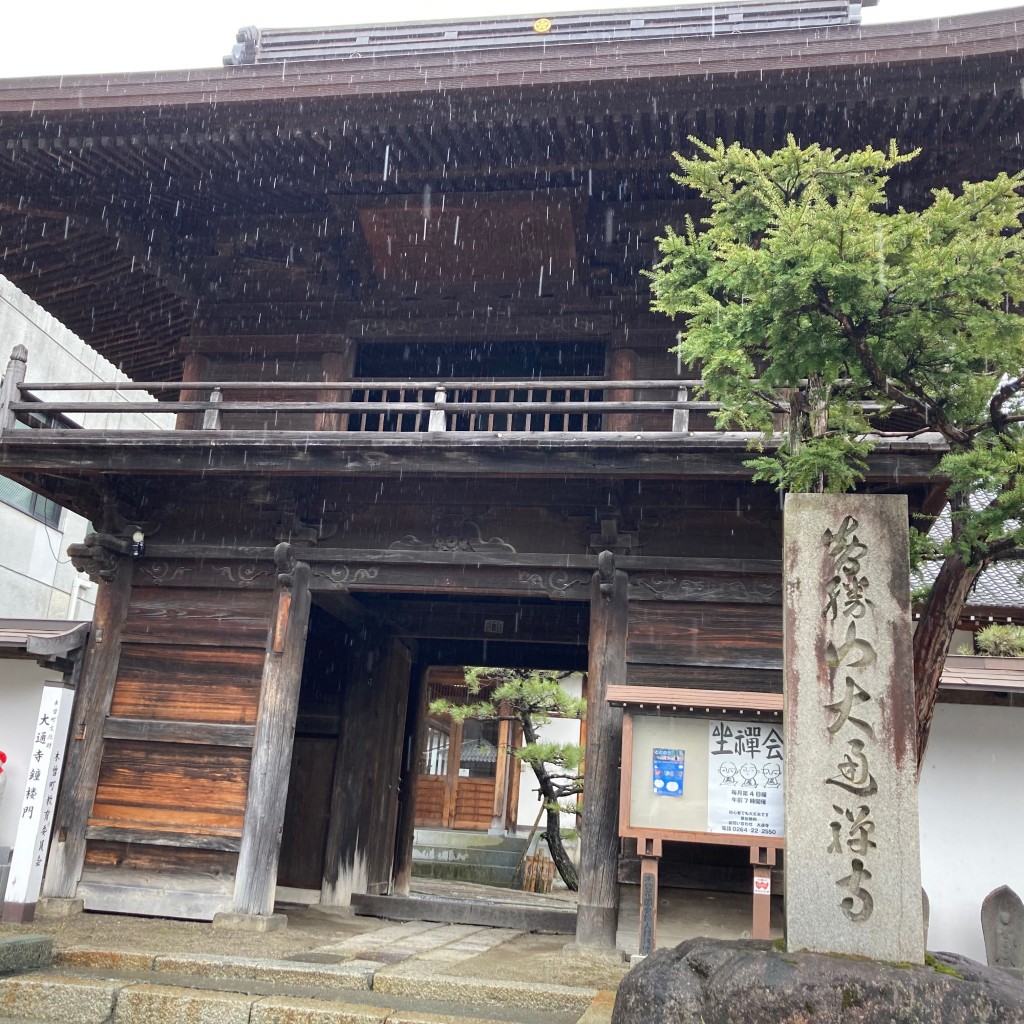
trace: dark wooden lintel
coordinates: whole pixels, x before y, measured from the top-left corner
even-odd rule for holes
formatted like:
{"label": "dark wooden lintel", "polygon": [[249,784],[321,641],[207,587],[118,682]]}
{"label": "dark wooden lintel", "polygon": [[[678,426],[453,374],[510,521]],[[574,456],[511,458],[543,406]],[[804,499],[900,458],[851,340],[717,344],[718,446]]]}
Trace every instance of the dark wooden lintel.
{"label": "dark wooden lintel", "polygon": [[203,834],[192,832],[138,829],[127,826],[89,825],[86,829],[86,838],[95,841],[128,842],[150,845],[229,852],[238,852],[241,840],[239,836]]}
{"label": "dark wooden lintel", "polygon": [[254,726],[194,722],[192,723],[124,718],[108,718],[104,727],[104,738],[190,744],[248,747],[253,746]]}
{"label": "dark wooden lintel", "polygon": [[[415,565],[458,566],[498,566],[512,568],[578,569],[593,572],[598,566],[598,556],[589,554],[570,555],[546,553],[502,553],[442,550],[418,551],[388,549],[307,547],[296,544],[294,548],[296,557],[313,565],[336,563],[387,563]],[[630,572],[655,571],[661,570],[688,573],[726,573],[743,576],[759,575],[776,576],[781,574],[781,561],[773,559],[732,559],[716,557],[664,557],[617,555],[616,566]],[[274,550],[273,546],[160,544],[154,543],[146,547],[147,559],[189,561],[271,561]]]}
{"label": "dark wooden lintel", "polygon": [[[587,434],[577,433],[533,435],[477,433],[343,434],[325,432],[199,431],[74,431],[14,431],[0,439],[0,466],[13,471],[61,471],[75,475],[122,474],[143,479],[165,475],[213,476],[372,477],[432,478],[469,477],[572,479],[590,478],[659,479],[749,479],[747,438],[741,436],[658,434]],[[901,481],[901,486],[930,480],[943,448],[930,442],[881,442],[870,455],[867,482]]]}

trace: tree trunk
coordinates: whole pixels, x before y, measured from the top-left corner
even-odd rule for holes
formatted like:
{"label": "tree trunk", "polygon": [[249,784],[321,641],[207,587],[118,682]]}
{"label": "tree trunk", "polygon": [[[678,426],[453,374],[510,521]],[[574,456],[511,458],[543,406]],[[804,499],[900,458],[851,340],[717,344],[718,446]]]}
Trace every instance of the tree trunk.
{"label": "tree trunk", "polygon": [[919,772],[923,763],[945,660],[951,640],[971,589],[983,566],[966,564],[959,555],[950,555],[943,561],[924,608],[913,640],[914,674],[916,698],[918,767]]}
{"label": "tree trunk", "polygon": [[[534,773],[545,805],[547,826],[545,832],[545,838],[553,860],[560,876],[570,891],[578,891],[578,875],[576,869],[564,848],[560,824],[560,810],[557,803],[560,794],[544,763],[530,759],[529,763]],[[520,708],[518,713],[527,745],[537,744],[538,736],[529,711]]]}
{"label": "tree trunk", "polygon": [[548,805],[546,809],[547,821],[545,836],[552,858],[560,876],[570,891],[578,891],[578,875],[575,867],[565,850],[562,839],[560,824],[560,809]]}

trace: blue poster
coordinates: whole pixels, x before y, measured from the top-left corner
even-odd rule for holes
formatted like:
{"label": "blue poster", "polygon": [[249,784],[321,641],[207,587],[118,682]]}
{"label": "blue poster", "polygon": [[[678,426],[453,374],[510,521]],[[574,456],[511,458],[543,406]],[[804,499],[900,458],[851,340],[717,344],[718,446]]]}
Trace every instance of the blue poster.
{"label": "blue poster", "polygon": [[681,749],[653,748],[653,787],[655,794],[678,797],[683,795],[684,783],[685,751]]}

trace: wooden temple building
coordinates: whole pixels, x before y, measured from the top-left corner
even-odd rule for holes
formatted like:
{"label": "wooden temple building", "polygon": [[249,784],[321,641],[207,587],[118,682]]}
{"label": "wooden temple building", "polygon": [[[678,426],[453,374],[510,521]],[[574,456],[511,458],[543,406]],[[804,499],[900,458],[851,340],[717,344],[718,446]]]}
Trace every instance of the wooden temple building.
{"label": "wooden temple building", "polygon": [[[417,784],[425,750],[427,673],[470,663],[587,671],[587,789],[583,814],[578,938],[589,945],[614,943],[620,846],[616,821],[621,713],[603,700],[607,685],[631,685],[654,706],[670,690],[700,706],[700,690],[781,690],[779,495],[749,481],[747,436],[718,430],[671,349],[677,327],[649,311],[648,269],[663,227],[701,210],[669,177],[690,135],[771,150],[792,134],[803,144],[921,146],[922,155],[893,178],[893,201],[914,208],[936,187],[1019,168],[1024,160],[1024,8],[902,25],[860,26],[857,3],[718,3],[707,26],[689,33],[647,9],[572,18],[528,19],[359,31],[331,47],[314,31],[293,33],[284,59],[250,31],[225,69],[0,81],[0,270],[176,414],[175,430],[143,432],[76,427],[84,395],[34,375],[32,353],[12,353],[0,407],[0,471],[90,518],[96,532],[72,557],[100,583],[43,892],[101,909],[209,919],[216,913],[271,914],[276,884],[319,887],[323,904],[408,889]],[[934,509],[936,442],[926,436],[879,440],[865,487],[908,494],[912,509]],[[508,826],[507,787],[493,782],[451,818],[483,829]]]}

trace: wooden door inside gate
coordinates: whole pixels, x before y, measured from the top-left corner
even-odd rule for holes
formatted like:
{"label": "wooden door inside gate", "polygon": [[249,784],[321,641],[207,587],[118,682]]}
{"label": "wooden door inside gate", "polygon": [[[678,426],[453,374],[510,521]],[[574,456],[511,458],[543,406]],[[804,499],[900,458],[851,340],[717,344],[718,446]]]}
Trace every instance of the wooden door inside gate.
{"label": "wooden door inside gate", "polygon": [[[492,720],[467,719],[459,722],[444,714],[429,714],[426,726],[426,739],[420,757],[420,770],[416,785],[415,826],[425,828],[445,828],[486,831],[496,823],[507,828],[514,820],[514,800],[518,801],[518,789],[513,780],[518,778],[518,766],[509,755],[510,722],[506,719]],[[469,698],[460,670],[432,670],[428,675],[428,701],[442,697],[454,703],[465,703]]]}

